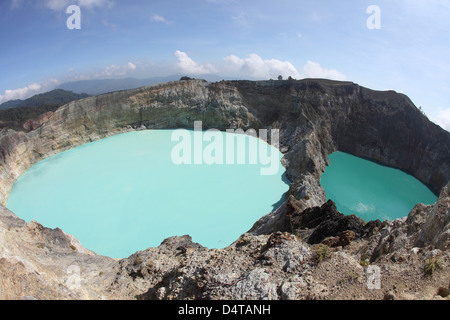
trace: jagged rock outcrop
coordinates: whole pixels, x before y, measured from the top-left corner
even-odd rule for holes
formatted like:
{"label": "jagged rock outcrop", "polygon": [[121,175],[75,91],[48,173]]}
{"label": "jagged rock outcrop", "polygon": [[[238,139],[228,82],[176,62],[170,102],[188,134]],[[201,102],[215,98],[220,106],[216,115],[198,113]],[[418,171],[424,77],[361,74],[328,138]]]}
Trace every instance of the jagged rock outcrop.
{"label": "jagged rock outcrop", "polygon": [[378,244],[372,255],[372,261],[374,261],[379,257],[384,254],[409,250],[415,247],[423,248],[428,246],[432,248],[444,251],[450,249],[450,195],[449,191],[450,187],[450,183],[444,187],[438,200],[434,205],[430,206],[419,204],[412,210],[408,217],[398,219],[394,221],[380,232]]}
{"label": "jagged rock outcrop", "polygon": [[[450,250],[425,247],[416,247],[414,242],[421,230],[422,223],[415,216],[425,216],[429,208],[419,206],[408,218],[402,229],[395,236],[391,231],[398,227],[399,220],[384,226],[376,233],[370,236],[331,246],[319,263],[317,256],[321,252],[321,246],[330,238],[325,238],[321,244],[311,245],[289,232],[276,232],[266,235],[244,234],[226,249],[207,249],[193,242],[189,236],[168,238],[158,247],[138,252],[125,259],[117,260],[100,256],[83,248],[75,238],[58,229],[47,229],[36,222],[26,223],[5,208],[0,208],[0,269],[1,283],[0,298],[5,299],[166,299],[381,299],[388,297],[399,299],[433,299],[448,286],[448,269],[450,265]],[[381,279],[381,289],[371,289],[367,284],[373,275],[366,265],[372,260],[371,266],[379,268]],[[440,259],[439,266],[432,276],[424,276],[424,263],[433,255]],[[371,259],[388,235],[391,246],[384,252]],[[450,201],[448,194],[443,193],[439,199],[441,203]]]}
{"label": "jagged rock outcrop", "polygon": [[340,236],[350,232],[354,235],[353,237],[363,238],[372,235],[382,224],[379,220],[367,222],[354,215],[346,216],[338,211],[333,201],[329,200],[321,206],[302,209],[304,206],[304,201],[298,201],[291,195],[287,201],[275,211],[261,218],[248,232],[255,235],[260,235],[264,234],[269,235],[277,231],[290,232],[296,235],[309,244],[316,244],[320,243],[327,238],[335,237],[338,242]]}
{"label": "jagged rock outcrop", "polygon": [[431,245],[438,249],[445,250],[450,247],[450,183],[441,191],[441,195],[436,204],[432,206],[424,216],[425,222],[421,228],[414,245],[421,247],[425,245]]}
{"label": "jagged rock outcrop", "polygon": [[[317,244],[330,237],[336,237],[340,238],[342,236],[341,240],[337,239],[339,241],[343,241],[344,238],[362,238],[372,234],[374,230],[379,228],[383,224],[379,221],[372,221],[368,223],[354,215],[347,216],[337,211],[334,201],[330,200],[320,207],[316,207],[308,208],[301,212],[295,210],[290,216],[291,224],[294,230],[298,230],[301,235],[302,230],[315,230],[307,237],[306,242],[310,244]],[[350,231],[353,235],[349,236]]]}
{"label": "jagged rock outcrop", "polygon": [[4,207],[0,207],[0,299],[20,299],[27,296],[42,300],[63,299],[100,299],[107,296],[105,289],[115,276],[113,270],[117,267],[117,263],[114,259],[100,256],[84,248],[76,238],[59,229],[49,229],[34,221],[27,223],[16,216]]}
{"label": "jagged rock outcrop", "polygon": [[[82,144],[116,134],[142,129],[193,128],[194,121],[201,120],[204,128],[280,129],[280,149],[285,155],[283,162],[291,185],[285,202],[276,210],[257,221],[252,229],[228,248],[221,250],[209,250],[191,242],[189,237],[167,239],[160,247],[140,252],[119,261],[98,255],[85,249],[72,237],[59,230],[48,229],[34,222],[27,224],[0,205],[0,279],[10,279],[1,285],[0,297],[15,299],[25,297],[67,299],[136,299],[223,299],[382,298],[389,292],[368,290],[364,286],[365,268],[359,263],[363,254],[387,271],[385,286],[403,287],[402,283],[409,283],[410,289],[405,298],[432,298],[431,288],[443,286],[444,274],[424,283],[420,278],[409,279],[404,273],[406,269],[415,275],[423,267],[419,262],[427,253],[427,248],[442,250],[443,266],[448,266],[448,187],[444,188],[450,180],[450,134],[429,121],[406,96],[392,92],[372,91],[352,83],[323,80],[277,81],[227,81],[212,83],[200,80],[189,80],[112,93],[72,102],[37,121],[30,132],[19,132],[9,129],[0,130],[0,202],[4,204],[16,179],[32,165],[42,159]],[[342,216],[327,200],[318,180],[328,163],[328,154],[338,150],[344,151],[410,172],[442,195],[435,206],[418,205],[408,218],[383,225],[373,222],[366,224],[358,218]],[[314,257],[318,243],[327,243],[331,246],[330,259],[318,265]],[[347,282],[346,271],[356,275],[357,281]],[[82,284],[73,286],[67,280],[75,280]],[[423,251],[409,251],[412,247],[420,247]],[[74,279],[72,267],[79,271]]]}

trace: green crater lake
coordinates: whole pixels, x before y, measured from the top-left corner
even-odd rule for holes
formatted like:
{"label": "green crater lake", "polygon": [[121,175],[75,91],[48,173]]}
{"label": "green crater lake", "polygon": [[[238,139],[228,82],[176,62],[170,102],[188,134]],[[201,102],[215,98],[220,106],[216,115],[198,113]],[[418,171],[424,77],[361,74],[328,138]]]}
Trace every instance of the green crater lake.
{"label": "green crater lake", "polygon": [[[285,170],[279,162],[283,155],[275,148],[255,137],[245,136],[246,142],[257,140],[258,151],[266,149],[278,161],[276,174],[262,175],[260,169],[268,167],[267,163],[223,164],[213,164],[191,165],[174,163],[172,153],[179,141],[172,141],[173,130],[149,130],[122,134],[97,141],[57,154],[34,165],[17,180],[7,202],[7,207],[27,222],[34,220],[49,228],[59,228],[79,239],[83,246],[99,254],[117,258],[127,257],[135,252],[159,245],[165,238],[190,234],[193,240],[209,248],[222,248],[231,244],[243,233],[249,230],[258,219],[272,211],[289,187],[284,176]],[[224,139],[236,134],[220,133]],[[184,131],[192,135],[193,131]]]}
{"label": "green crater lake", "polygon": [[321,185],[325,190],[327,198],[334,201],[338,210],[347,215],[354,214],[367,221],[378,219],[382,221],[388,220],[392,221],[399,218],[406,217],[416,204],[421,203],[430,205],[437,201],[437,196],[426,186],[414,177],[402,171],[388,167],[342,152],[337,152],[329,155],[330,163],[321,177]]}

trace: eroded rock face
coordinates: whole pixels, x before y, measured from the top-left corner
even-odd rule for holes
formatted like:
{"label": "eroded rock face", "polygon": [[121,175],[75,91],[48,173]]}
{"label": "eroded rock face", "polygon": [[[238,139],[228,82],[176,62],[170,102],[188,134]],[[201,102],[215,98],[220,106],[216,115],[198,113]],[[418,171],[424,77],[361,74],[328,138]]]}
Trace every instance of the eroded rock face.
{"label": "eroded rock face", "polygon": [[367,222],[354,215],[347,216],[338,211],[334,202],[330,199],[320,207],[311,207],[304,209],[304,202],[298,201],[291,195],[287,201],[275,211],[270,214],[263,217],[255,224],[249,232],[255,235],[268,234],[279,231],[290,232],[296,235],[309,244],[318,244],[327,239],[327,245],[334,246],[343,246],[347,245],[356,238],[364,238],[373,235],[382,225],[381,220]]}
{"label": "eroded rock face", "polygon": [[[407,97],[393,92],[375,92],[352,83],[321,80],[281,81],[235,81],[210,83],[200,80],[189,80],[112,93],[72,102],[32,124],[32,131],[25,133],[7,129],[0,131],[0,200],[4,204],[16,179],[37,161],[73,147],[112,135],[142,129],[192,128],[194,121],[203,121],[203,129],[280,129],[280,149],[285,155],[283,162],[291,185],[284,204],[255,223],[254,227],[228,248],[221,250],[209,250],[191,242],[190,237],[172,238],[165,241],[157,248],[151,248],[119,261],[97,255],[83,248],[76,239],[59,229],[51,230],[34,222],[27,224],[0,205],[0,277],[9,281],[1,283],[0,298],[17,299],[30,296],[40,299],[211,299],[216,298],[227,299],[382,298],[390,292],[376,292],[360,288],[365,269],[359,264],[362,254],[368,254],[371,261],[390,271],[387,284],[408,283],[404,270],[417,274],[422,265],[418,263],[428,248],[442,250],[443,265],[448,267],[449,211],[449,195],[447,183],[450,179],[450,134],[426,119]],[[318,180],[329,162],[328,154],[338,149],[408,171],[442,194],[435,206],[417,205],[408,218],[383,225],[378,222],[366,223],[356,217],[344,217],[326,198]],[[315,246],[321,243],[333,247],[330,259],[319,265],[314,258]],[[359,281],[348,283],[342,271],[358,275]],[[409,298],[425,297],[423,291],[403,296]],[[404,264],[391,266],[393,260]]]}
{"label": "eroded rock face", "polygon": [[416,246],[432,245],[434,247],[438,249],[445,250],[450,247],[450,183],[441,191],[441,194],[436,204],[431,207],[426,213],[424,217],[425,222],[421,228],[415,243]]}
{"label": "eroded rock face", "polygon": [[84,248],[76,238],[59,229],[48,229],[34,221],[27,223],[16,216],[4,207],[0,207],[0,299],[21,299],[27,296],[48,300],[57,299],[99,299],[107,296],[105,289],[112,280],[112,272],[117,266],[117,262],[110,258],[100,256]]}
{"label": "eroded rock face", "polygon": [[40,115],[36,118],[35,119],[31,119],[27,121],[23,124],[23,128],[28,131],[32,131],[35,130],[41,126],[48,120],[50,119],[53,114],[53,112],[47,112],[45,113]]}
{"label": "eroded rock face", "polygon": [[436,204],[428,206],[419,203],[411,212],[408,217],[398,219],[394,221],[380,232],[377,246],[372,255],[372,261],[374,261],[379,257],[384,254],[402,251],[415,247],[422,248],[427,247],[444,251],[450,249],[450,197],[449,195],[450,183],[444,187]]}

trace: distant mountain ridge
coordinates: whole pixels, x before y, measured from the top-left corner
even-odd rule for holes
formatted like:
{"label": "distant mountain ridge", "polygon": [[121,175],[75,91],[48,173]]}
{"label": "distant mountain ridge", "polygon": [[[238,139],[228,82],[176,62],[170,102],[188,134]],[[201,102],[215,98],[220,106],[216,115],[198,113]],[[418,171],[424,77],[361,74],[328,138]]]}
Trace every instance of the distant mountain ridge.
{"label": "distant mountain ridge", "polygon": [[11,100],[1,104],[0,106],[0,110],[4,110],[13,108],[30,107],[39,107],[43,106],[50,107],[58,107],[72,101],[88,97],[89,95],[85,93],[73,93],[75,92],[60,89],[56,89],[51,91],[33,96],[33,97],[23,100]]}
{"label": "distant mountain ridge", "polygon": [[[112,79],[84,80],[74,81],[65,83],[58,86],[57,89],[61,89],[78,93],[85,93],[93,96],[116,91],[135,89],[136,88],[167,82],[181,80],[179,79],[185,75],[177,74],[179,75],[161,76],[142,79],[134,78]],[[201,75],[201,79],[213,82],[221,80],[225,78],[215,75]],[[230,78],[225,80],[231,80]]]}
{"label": "distant mountain ridge", "polygon": [[156,77],[158,78],[138,79],[134,78],[116,79],[87,80],[84,80],[69,82],[62,84],[57,87],[59,89],[70,91],[77,93],[85,93],[93,96],[110,92],[133,89],[162,82],[166,82],[170,81],[179,80],[175,77]]}
{"label": "distant mountain ridge", "polygon": [[84,93],[80,94],[60,89],[56,89],[49,92],[39,94],[25,100],[14,100],[8,101],[0,105],[0,128],[8,127],[21,130],[25,122],[48,112],[54,111],[60,107],[72,101],[78,100],[90,96]]}

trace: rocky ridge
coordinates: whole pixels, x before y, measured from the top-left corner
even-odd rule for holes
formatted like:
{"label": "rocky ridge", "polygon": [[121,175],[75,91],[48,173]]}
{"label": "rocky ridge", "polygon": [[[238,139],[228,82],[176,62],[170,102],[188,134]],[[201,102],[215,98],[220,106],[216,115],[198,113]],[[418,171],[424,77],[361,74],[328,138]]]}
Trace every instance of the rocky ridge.
{"label": "rocky ridge", "polygon": [[[212,83],[200,80],[189,80],[111,93],[72,102],[34,123],[29,132],[0,131],[0,200],[4,204],[15,180],[37,161],[73,147],[115,134],[142,129],[192,128],[194,121],[201,120],[204,128],[280,129],[280,149],[285,155],[283,161],[291,186],[283,205],[257,222],[254,227],[227,248],[210,250],[191,242],[189,236],[166,239],[159,247],[139,252],[126,259],[118,260],[100,256],[83,248],[75,238],[58,229],[48,229],[36,222],[25,223],[1,205],[0,214],[0,298],[15,299],[31,296],[41,299],[345,299],[387,298],[428,299],[436,297],[439,287],[448,288],[449,228],[450,134],[427,120],[406,96],[392,92],[376,92],[351,83],[322,80],[280,81],[227,81]],[[410,172],[442,195],[434,206],[417,205],[407,218],[389,222],[365,222],[355,216],[345,217],[337,211],[332,201],[327,201],[319,182],[320,176],[328,163],[328,154],[341,150]],[[382,278],[381,289],[369,290],[366,282],[368,265],[379,266]],[[434,261],[437,270],[427,277],[424,269],[425,261]],[[327,252],[318,262],[317,256],[321,249]]]}

